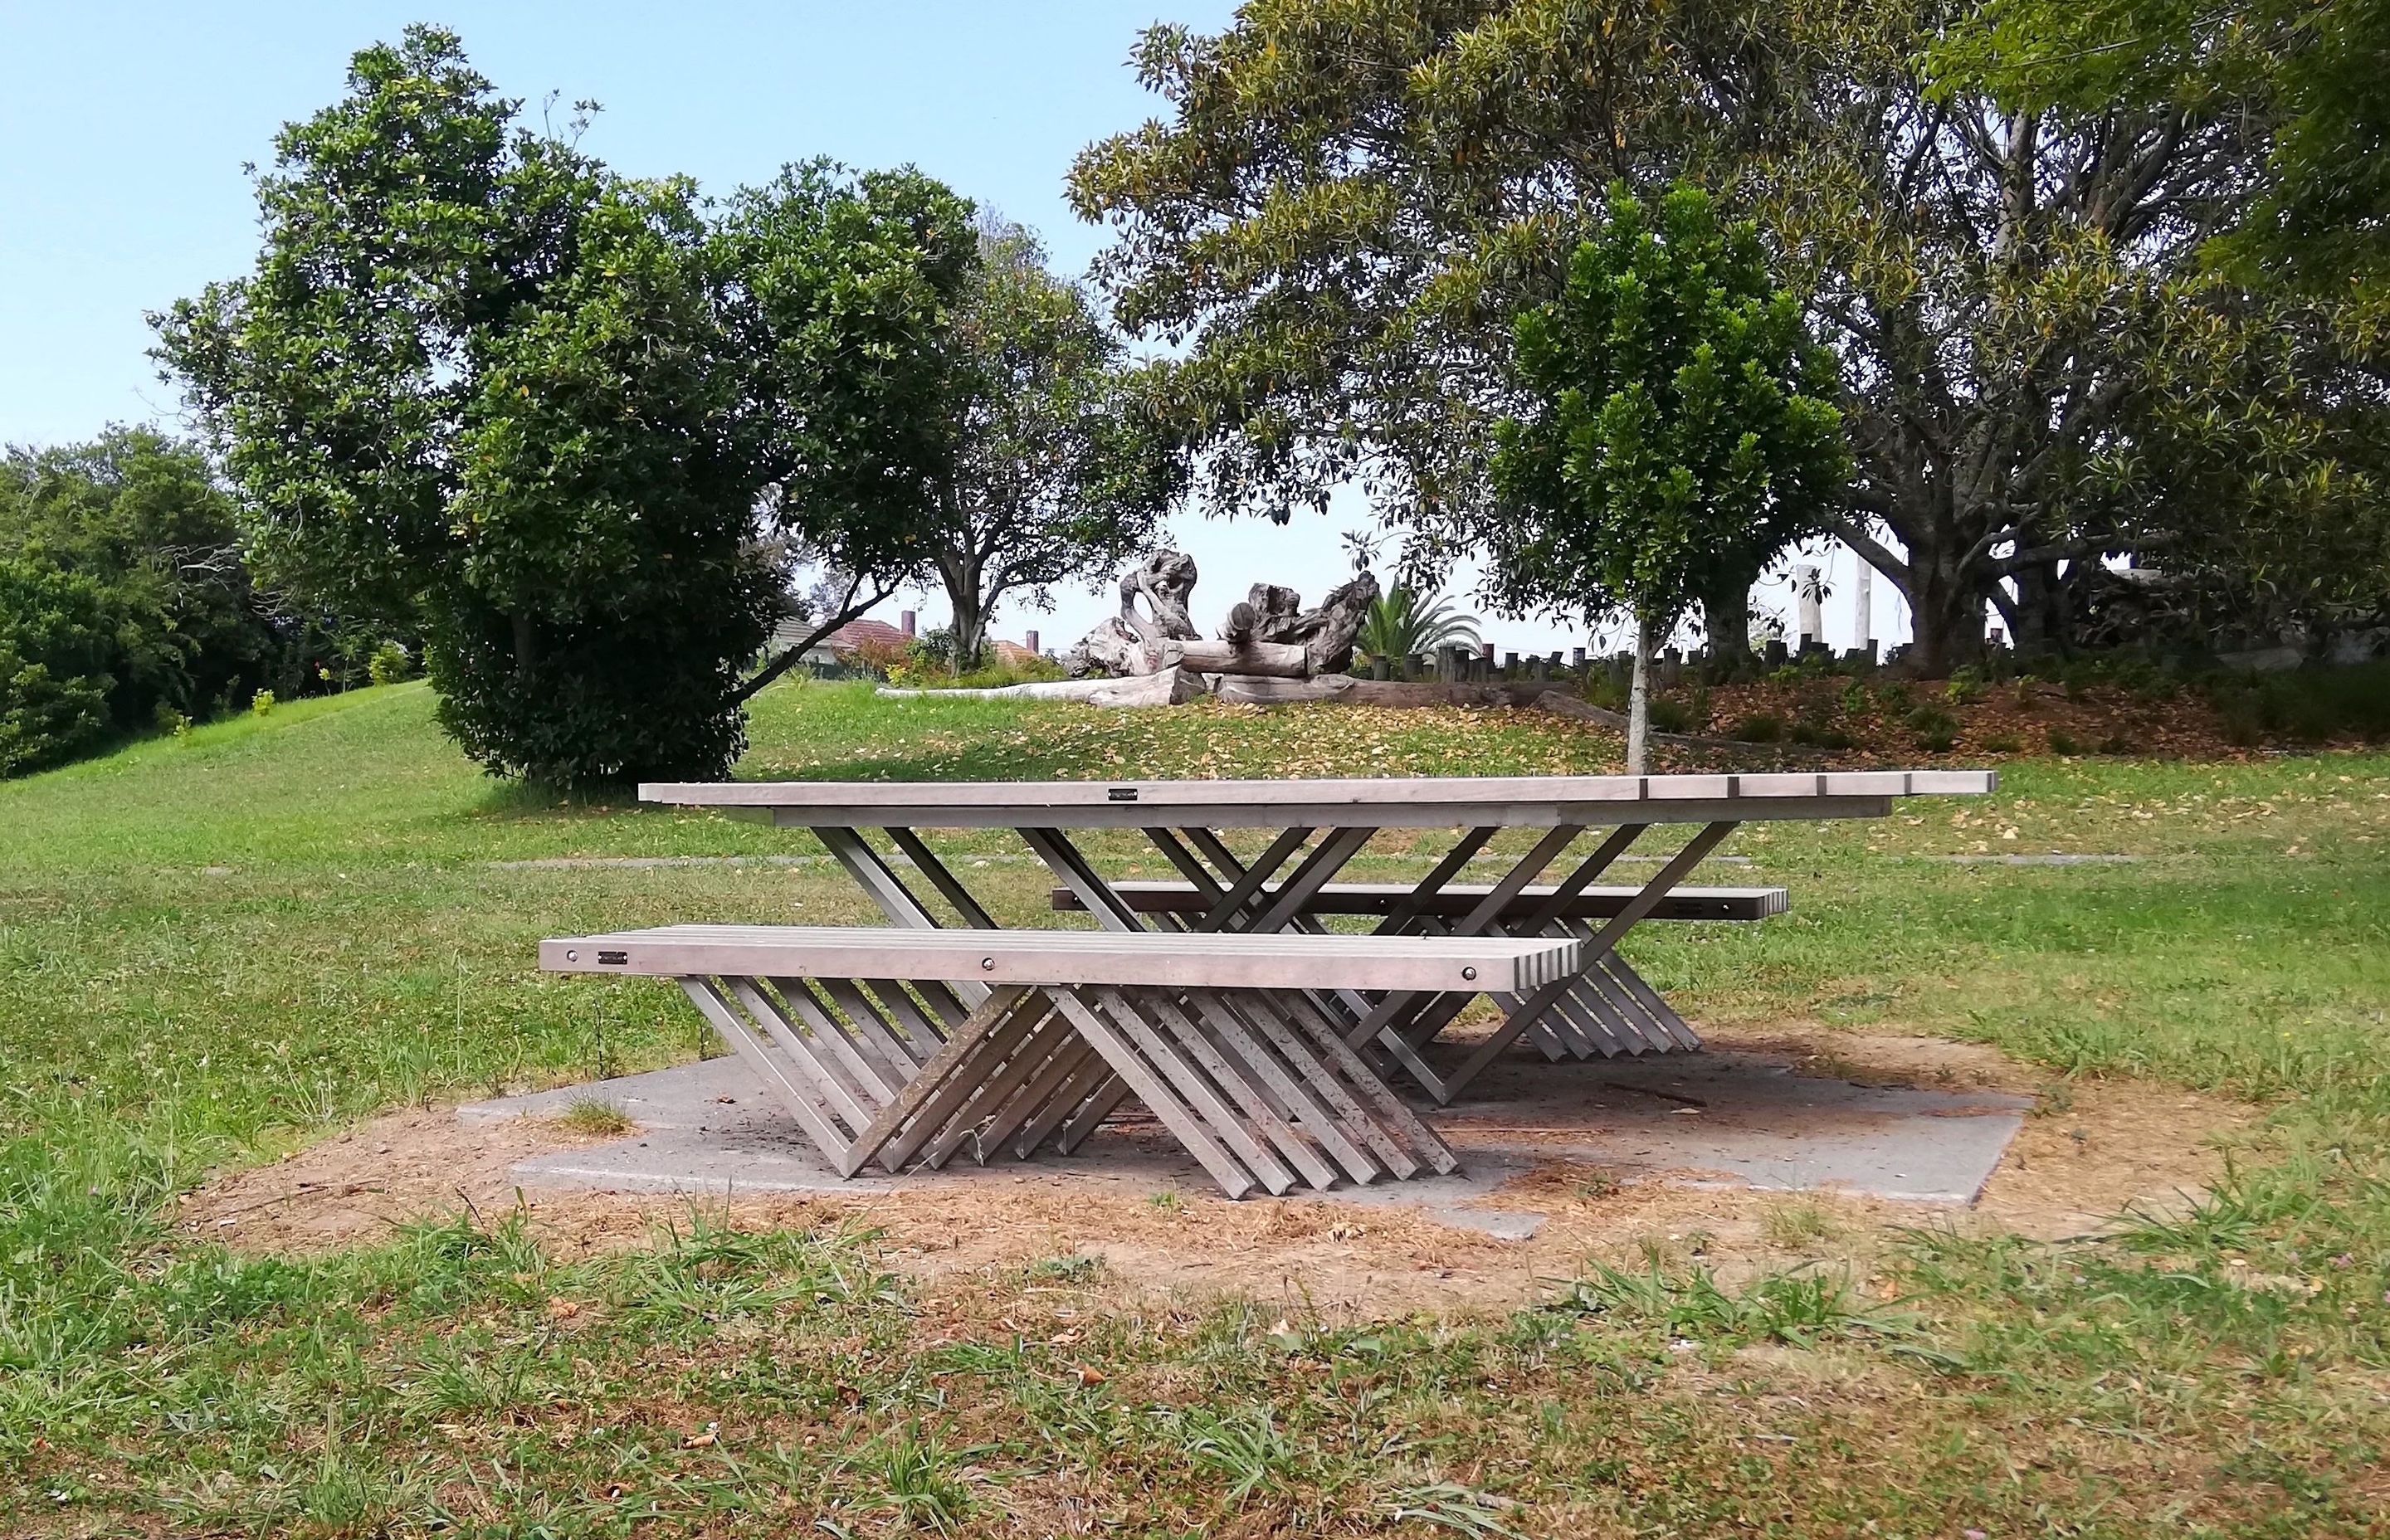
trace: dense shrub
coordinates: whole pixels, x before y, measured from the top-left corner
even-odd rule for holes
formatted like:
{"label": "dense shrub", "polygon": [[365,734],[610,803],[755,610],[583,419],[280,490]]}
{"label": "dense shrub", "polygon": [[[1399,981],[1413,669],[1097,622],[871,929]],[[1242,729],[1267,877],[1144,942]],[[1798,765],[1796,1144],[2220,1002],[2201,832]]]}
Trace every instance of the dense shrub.
{"label": "dense shrub", "polygon": [[1934,752],[1946,751],[1955,744],[1957,722],[1950,712],[1940,706],[1929,704],[1919,706],[1908,712],[1904,721],[1919,748]]}
{"label": "dense shrub", "polygon": [[373,685],[383,686],[404,682],[415,677],[415,662],[412,655],[403,644],[392,640],[385,640],[377,645],[367,660],[368,677]]}
{"label": "dense shrub", "polygon": [[263,686],[298,692],[326,630],[280,614],[256,591],[246,566],[230,500],[198,451],[148,430],[113,430],[89,443],[9,451],[0,464],[0,775],[54,764],[166,721],[227,712]]}
{"label": "dense shrub", "polygon": [[1779,741],[1783,736],[1786,727],[1781,718],[1769,713],[1758,713],[1743,719],[1731,729],[1731,736],[1738,740],[1754,743],[1771,743]]}
{"label": "dense shrub", "polygon": [[2210,684],[2208,693],[2229,739],[2244,746],[2277,738],[2310,743],[2352,737],[2376,742],[2390,738],[2390,659],[2352,666],[2311,667],[2268,674],[2227,676]]}
{"label": "dense shrub", "polygon": [[92,581],[29,561],[0,561],[0,776],[54,764],[88,750],[106,738],[109,726],[108,698],[114,682],[109,668],[117,651],[106,596]]}

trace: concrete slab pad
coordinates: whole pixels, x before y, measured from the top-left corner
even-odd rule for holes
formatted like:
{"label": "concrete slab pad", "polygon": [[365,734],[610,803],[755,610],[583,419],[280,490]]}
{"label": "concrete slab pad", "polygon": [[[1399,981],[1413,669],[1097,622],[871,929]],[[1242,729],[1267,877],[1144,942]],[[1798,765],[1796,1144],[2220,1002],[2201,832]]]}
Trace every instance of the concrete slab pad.
{"label": "concrete slab pad", "polygon": [[1559,1066],[1509,1059],[1471,1086],[1471,1094],[1438,1114],[1438,1126],[1458,1148],[1570,1153],[1631,1171],[1773,1190],[1838,1189],[1885,1199],[1945,1204],[1972,1203],[2033,1105],[2030,1097],[2008,1093],[1876,1086],[1795,1073],[1789,1061],[1768,1055],[1707,1052]]}
{"label": "concrete slab pad", "polygon": [[[1462,1170],[1446,1176],[1304,1195],[1365,1207],[1397,1205],[1507,1239],[1534,1235],[1539,1215],[1479,1206],[1479,1200],[1542,1163],[1563,1158],[1604,1165],[1626,1178],[1785,1190],[1832,1189],[1926,1203],[1964,1204],[1974,1200],[2019,1127],[2031,1098],[2000,1093],[1870,1086],[1794,1073],[1788,1061],[1763,1054],[1710,1053],[1554,1065],[1514,1058],[1486,1073],[1465,1100],[1431,1114],[1462,1157]],[[643,1074],[460,1107],[464,1122],[560,1115],[579,1101],[604,1100],[637,1123],[637,1133],[611,1143],[554,1151],[518,1163],[511,1176],[524,1186],[722,1197],[741,1193],[869,1193],[932,1184],[1083,1182],[1142,1193],[1217,1191],[1208,1176],[1154,1121],[1135,1112],[1104,1126],[1072,1156],[977,1165],[959,1156],[944,1171],[838,1177],[734,1058],[720,1058]]]}

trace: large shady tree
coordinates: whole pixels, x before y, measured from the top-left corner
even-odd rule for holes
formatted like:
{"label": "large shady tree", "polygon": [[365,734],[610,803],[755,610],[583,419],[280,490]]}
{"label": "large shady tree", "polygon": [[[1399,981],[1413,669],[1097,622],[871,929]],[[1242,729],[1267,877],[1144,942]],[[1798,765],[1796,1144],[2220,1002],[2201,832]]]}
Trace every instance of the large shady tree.
{"label": "large shady tree", "polygon": [[970,263],[967,204],[916,175],[852,178],[824,165],[797,168],[710,224],[688,183],[621,178],[564,138],[535,129],[469,64],[454,34],[422,26],[355,56],[342,99],[277,135],[274,165],[255,183],[264,242],[255,269],[159,316],[160,356],[186,383],[246,502],[256,557],[271,581],[350,613],[419,624],[443,724],[490,770],[567,785],[723,773],[744,745],[741,681],[786,604],[788,552],[834,547],[856,571],[907,558],[950,446],[916,377],[932,374],[944,306]]}
{"label": "large shady tree", "polygon": [[1829,357],[1809,340],[1797,300],[1774,283],[1754,225],[1722,225],[1707,194],[1680,185],[1648,208],[1622,185],[1613,188],[1596,231],[1574,250],[1561,297],[1518,318],[1516,369],[1526,409],[1497,425],[1493,477],[1497,495],[1484,531],[1492,595],[1506,607],[1589,619],[1621,609],[1634,617],[1636,640],[1627,750],[1629,774],[1644,774],[1649,726],[1647,675],[1653,645],[1710,590],[1718,571],[1745,571],[1754,551],[1770,555],[1816,527],[1818,511],[1840,503],[1848,471]]}
{"label": "large shady tree", "polygon": [[[1926,74],[1920,56],[1968,11],[1954,0],[1831,0],[1822,6],[1761,6],[1739,0],[1253,0],[1220,35],[1156,27],[1137,53],[1139,74],[1171,104],[1163,120],[1089,148],[1072,176],[1077,208],[1116,232],[1102,271],[1124,325],[1188,342],[1172,404],[1201,438],[1209,492],[1223,505],[1283,514],[1356,477],[1430,554],[1471,542],[1486,495],[1483,455],[1501,406],[1509,316],[1559,292],[1574,217],[1615,176],[1649,188],[1685,175],[1760,223],[1839,370],[1837,397],[1856,458],[1850,507],[1827,517],[1908,599],[1921,667],[1941,672],[1980,655],[1987,607],[2030,645],[2063,646],[2075,590],[2110,556],[2180,549],[2183,524],[2299,523],[2282,497],[2345,474],[2355,425],[2381,423],[2323,299],[2292,304],[2217,280],[2202,260],[2213,237],[2242,229],[2273,144],[2268,104],[2227,78],[2182,94],[2011,105],[1990,88]],[[2267,443],[2261,474],[2219,477],[2191,499],[2157,484],[2174,456],[2163,432],[2212,417]],[[2315,339],[2277,357],[2309,375],[2287,396],[2174,349],[2204,346],[2219,326]],[[1714,639],[1734,646],[1748,573],[1725,578],[1706,607]],[[2137,517],[2155,498],[2181,517]]]}

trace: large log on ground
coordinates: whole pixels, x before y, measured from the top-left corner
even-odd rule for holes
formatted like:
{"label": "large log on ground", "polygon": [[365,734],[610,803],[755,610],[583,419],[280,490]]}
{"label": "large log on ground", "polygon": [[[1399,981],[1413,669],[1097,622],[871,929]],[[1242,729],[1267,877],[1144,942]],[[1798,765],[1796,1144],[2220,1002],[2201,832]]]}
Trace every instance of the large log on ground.
{"label": "large log on ground", "polygon": [[882,687],[874,693],[889,699],[919,699],[927,697],[979,699],[1020,699],[1074,701],[1099,706],[1127,708],[1183,704],[1206,693],[1201,676],[1192,671],[1172,667],[1151,674],[1118,678],[1034,682],[983,689],[930,691]]}
{"label": "large log on ground", "polygon": [[1396,709],[1416,709],[1438,706],[1494,707],[1525,705],[1533,699],[1532,693],[1518,687],[1418,682],[1381,681],[1334,674],[1301,679],[1222,677],[1214,682],[1214,693],[1224,702],[1265,705],[1324,701]]}
{"label": "large log on ground", "polygon": [[1164,641],[1154,627],[1140,617],[1132,614],[1109,617],[1099,622],[1061,659],[1066,672],[1075,680],[1092,673],[1124,676],[1155,674],[1164,667]]}
{"label": "large log on ground", "polygon": [[1214,681],[1214,693],[1223,702],[1236,704],[1277,705],[1344,699],[1357,682],[1345,674],[1313,677],[1274,677],[1224,676]]}
{"label": "large log on ground", "polygon": [[1163,645],[1164,659],[1175,657],[1179,665],[1209,674],[1254,675],[1301,679],[1310,672],[1306,654],[1303,647],[1266,642],[1253,642],[1240,646],[1226,639],[1189,641]]}

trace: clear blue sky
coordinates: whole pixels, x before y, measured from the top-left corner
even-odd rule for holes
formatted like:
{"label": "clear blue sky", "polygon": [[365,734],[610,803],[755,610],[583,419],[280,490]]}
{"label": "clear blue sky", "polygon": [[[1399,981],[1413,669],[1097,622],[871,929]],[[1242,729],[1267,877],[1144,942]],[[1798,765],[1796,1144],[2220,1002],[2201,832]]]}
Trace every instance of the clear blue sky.
{"label": "clear blue sky", "polygon": [[[689,173],[714,191],[766,177],[784,161],[827,154],[861,167],[912,163],[1043,233],[1060,269],[1079,272],[1103,240],[1064,206],[1061,180],[1079,148],[1157,113],[1124,63],[1139,29],[1159,18],[1215,31],[1229,19],[1230,0],[888,0],[877,4],[119,4],[0,2],[0,443],[45,443],[87,437],[108,422],[178,423],[179,403],[148,361],[145,313],[250,267],[256,242],[245,162],[267,160],[275,129],[335,99],[352,52],[420,19],[455,28],[478,67],[504,91],[536,105],[551,92],[604,105],[584,147],[630,174]],[[1253,580],[1285,582],[1313,597],[1346,575],[1336,533],[1365,520],[1357,503],[1292,526],[1181,519],[1176,535],[1202,569],[1198,618],[1224,610]],[[1037,625],[1049,647],[1067,644],[1106,610],[1108,599],[1071,593],[1051,616],[999,615],[1000,635]],[[1488,637],[1520,648],[1565,647],[1585,638],[1543,627],[1497,623]]]}

